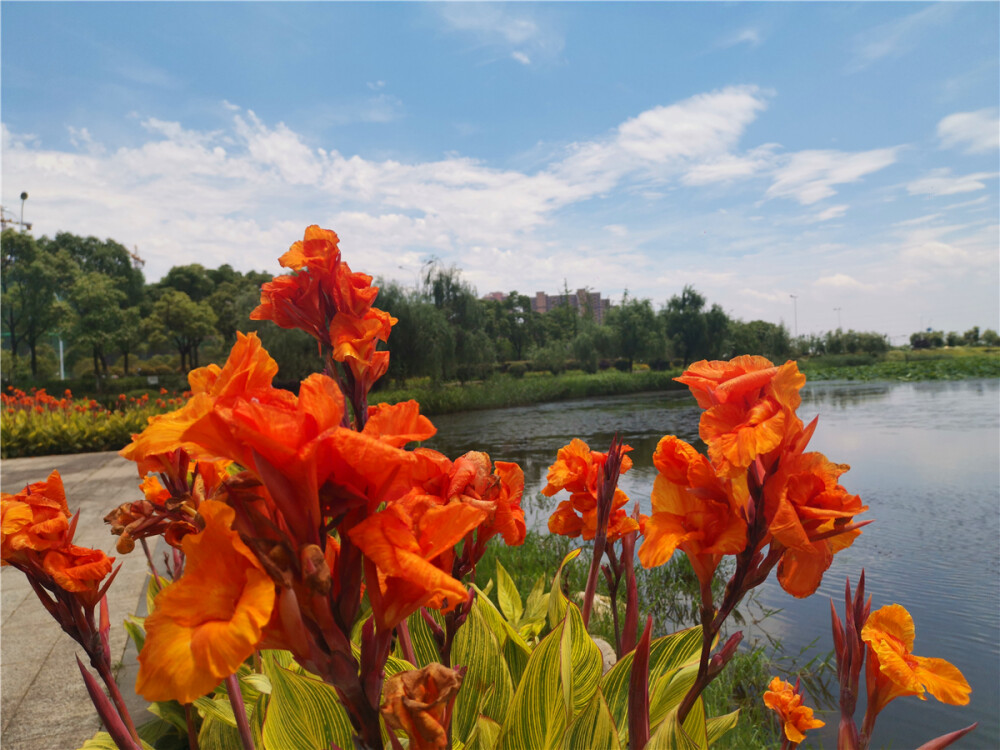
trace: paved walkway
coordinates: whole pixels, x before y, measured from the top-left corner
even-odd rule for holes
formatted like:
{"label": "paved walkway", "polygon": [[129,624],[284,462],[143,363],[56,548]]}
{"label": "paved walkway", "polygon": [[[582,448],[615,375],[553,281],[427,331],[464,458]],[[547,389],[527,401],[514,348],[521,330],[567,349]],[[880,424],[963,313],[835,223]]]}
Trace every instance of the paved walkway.
{"label": "paved walkway", "polygon": [[[99,729],[100,725],[73,656],[78,655],[87,664],[83,651],[55,622],[40,603],[21,572],[4,566],[0,578],[0,715],[2,722],[0,741],[3,750],[76,750]],[[127,615],[136,612],[138,602],[144,596],[147,565],[140,546],[127,556],[116,555],[115,540],[102,519],[109,510],[125,502],[140,498],[139,481],[135,466],[112,452],[87,454],[9,459],[0,462],[0,484],[4,492],[15,493],[31,482],[45,480],[53,469],[60,470],[70,511],[81,510],[75,540],[76,544],[102,550],[124,564],[108,593],[111,622],[112,663],[121,659],[118,681],[137,723],[141,723],[145,703],[133,695],[136,670],[135,652],[121,624]]]}

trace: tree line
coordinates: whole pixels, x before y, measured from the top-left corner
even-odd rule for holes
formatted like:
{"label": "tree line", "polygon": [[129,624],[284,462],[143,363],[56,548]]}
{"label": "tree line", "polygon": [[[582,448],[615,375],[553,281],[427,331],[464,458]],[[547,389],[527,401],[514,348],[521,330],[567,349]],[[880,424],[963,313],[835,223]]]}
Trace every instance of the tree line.
{"label": "tree line", "polygon": [[[315,344],[307,335],[277,329],[270,321],[249,321],[249,313],[258,303],[260,286],[271,274],[253,271],[242,273],[225,264],[213,269],[196,264],[174,266],[159,282],[146,283],[139,260],[118,242],[64,233],[38,238],[9,228],[2,233],[2,325],[5,381],[47,380],[55,376],[55,343],[61,338],[69,373],[91,373],[100,380],[115,375],[186,372],[208,360],[223,360],[238,331],[256,331],[279,364],[281,380],[294,382],[315,369]],[[723,359],[747,352],[778,360],[804,355],[882,353],[890,349],[886,336],[876,333],[837,330],[793,339],[784,324],[736,320],[689,285],[660,304],[628,294],[598,322],[591,309],[580,312],[567,303],[543,315],[532,310],[530,296],[513,290],[501,300],[480,299],[458,268],[432,262],[414,286],[382,281],[377,305],[399,319],[392,333],[389,378],[399,383],[418,376],[440,381],[483,379],[499,368],[518,376],[529,369],[557,372],[570,368],[594,372],[609,365],[630,371],[637,362],[660,370],[702,359]],[[961,337],[965,344],[992,343],[997,333],[976,328]],[[938,345],[911,337],[913,348]],[[942,340],[952,344],[952,333]]]}

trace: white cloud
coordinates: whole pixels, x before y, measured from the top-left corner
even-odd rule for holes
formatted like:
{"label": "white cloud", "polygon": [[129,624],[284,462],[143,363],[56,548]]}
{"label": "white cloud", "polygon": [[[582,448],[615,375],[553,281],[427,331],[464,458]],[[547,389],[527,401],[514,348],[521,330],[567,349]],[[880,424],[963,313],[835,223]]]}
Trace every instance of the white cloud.
{"label": "white cloud", "polygon": [[623,123],[618,129],[617,143],[625,151],[642,159],[657,162],[680,159],[691,159],[722,154],[736,145],[744,130],[767,104],[756,86],[734,86],[715,92],[695,96],[674,105],[655,107]]}
{"label": "white cloud", "polygon": [[527,66],[540,58],[552,58],[563,50],[564,42],[561,34],[549,25],[541,22],[534,13],[515,5],[448,2],[434,6],[449,30],[468,35],[482,48],[507,50],[511,59]]}
{"label": "white cloud", "polygon": [[611,224],[603,227],[606,231],[618,237],[624,237],[628,235],[628,229],[624,225],[618,224]]}
{"label": "white cloud", "polygon": [[949,268],[953,267],[957,264],[965,264],[969,259],[969,253],[959,247],[941,241],[929,241],[921,244],[905,248],[900,254],[902,259],[913,263],[928,264]]}
{"label": "white cloud", "polygon": [[943,118],[938,125],[937,133],[945,148],[963,148],[966,153],[982,153],[994,150],[1000,147],[1000,120],[995,109],[985,109],[980,111],[956,113]]}
{"label": "white cloud", "polygon": [[928,176],[912,181],[906,185],[908,192],[912,195],[926,195],[939,196],[978,191],[986,188],[983,180],[990,179],[997,177],[997,173],[978,172],[966,175],[952,176],[949,168],[942,168],[931,171]]}
{"label": "white cloud", "polygon": [[776,170],[774,183],[767,190],[767,197],[784,197],[793,198],[803,205],[809,205],[836,194],[832,186],[857,182],[867,175],[892,165],[896,160],[897,148],[885,148],[853,153],[828,150],[808,150],[791,154],[784,165]]}
{"label": "white cloud", "polygon": [[763,39],[762,31],[755,27],[747,27],[738,30],[729,35],[722,38],[716,43],[716,47],[721,48],[728,48],[742,44],[746,44],[752,47],[757,47],[762,43]]}
{"label": "white cloud", "polygon": [[855,290],[866,291],[874,289],[877,285],[862,282],[849,275],[842,273],[837,273],[832,275],[820,277],[814,282],[816,286],[845,290]]}
{"label": "white cloud", "polygon": [[911,51],[924,33],[947,22],[955,11],[950,3],[936,3],[906,16],[870,29],[857,36],[854,41],[854,56],[848,67],[848,72],[858,72],[880,60],[897,58]]}
{"label": "white cloud", "polygon": [[774,144],[756,148],[744,155],[728,153],[708,159],[691,167],[681,179],[684,184],[694,186],[705,185],[718,182],[729,182],[758,174],[770,168],[774,162]]}
{"label": "white cloud", "polygon": [[821,222],[830,220],[835,218],[839,218],[846,214],[849,207],[845,204],[832,206],[820,212],[815,216],[815,220]]}

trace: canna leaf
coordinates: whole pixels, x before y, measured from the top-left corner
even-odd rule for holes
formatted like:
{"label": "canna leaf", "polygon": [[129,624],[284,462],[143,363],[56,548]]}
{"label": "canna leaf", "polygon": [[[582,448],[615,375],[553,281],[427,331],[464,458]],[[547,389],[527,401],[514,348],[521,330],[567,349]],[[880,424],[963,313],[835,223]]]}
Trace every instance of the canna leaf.
{"label": "canna leaf", "polygon": [[707,735],[709,747],[716,744],[723,736],[737,725],[739,716],[739,708],[731,713],[716,717],[711,718],[707,720]]}
{"label": "canna leaf", "polygon": [[452,660],[454,664],[468,667],[455,703],[452,723],[454,736],[467,743],[475,728],[480,713],[502,725],[514,693],[513,683],[499,641],[505,636],[491,628],[483,614],[483,597],[477,597],[464,624],[457,632],[452,651]]}
{"label": "canna leaf", "polygon": [[[586,632],[578,607],[568,603],[565,618],[541,642],[532,652],[516,691],[499,739],[497,747],[506,750],[544,750],[561,747],[567,727],[578,714],[585,709],[596,691],[602,664],[599,650]],[[564,685],[564,679],[569,679],[570,685]]]}
{"label": "canna leaf", "polygon": [[519,626],[524,609],[517,588],[513,580],[504,568],[498,558],[496,563],[497,583],[497,592],[500,608],[506,618],[515,629]]}
{"label": "canna leaf", "polygon": [[[650,710],[650,728],[651,734],[659,722],[665,717],[671,706],[677,706],[685,693],[675,694],[683,688],[683,683],[671,684],[670,678],[680,669],[698,664],[702,643],[701,626],[696,626],[655,640],[651,643],[649,660]],[[628,690],[634,652],[630,652],[617,662],[600,680],[600,685],[619,733],[620,740],[623,746],[628,742]]]}
{"label": "canna leaf", "polygon": [[270,679],[272,688],[262,732],[264,746],[270,748],[328,748],[333,743],[342,748],[351,748],[353,731],[350,721],[333,688],[321,681],[273,664],[269,659],[264,659],[265,671]]}
{"label": "canna leaf", "polygon": [[599,688],[594,694],[590,702],[573,720],[566,732],[563,743],[563,750],[576,750],[581,747],[589,750],[620,750],[621,746],[616,728],[609,709],[602,692]]}
{"label": "canna leaf", "polygon": [[569,562],[579,556],[582,550],[581,548],[577,548],[566,555],[560,565],[553,579],[552,587],[548,599],[548,617],[550,628],[555,629],[565,616],[568,602],[568,600],[562,591],[561,584],[562,569]]}

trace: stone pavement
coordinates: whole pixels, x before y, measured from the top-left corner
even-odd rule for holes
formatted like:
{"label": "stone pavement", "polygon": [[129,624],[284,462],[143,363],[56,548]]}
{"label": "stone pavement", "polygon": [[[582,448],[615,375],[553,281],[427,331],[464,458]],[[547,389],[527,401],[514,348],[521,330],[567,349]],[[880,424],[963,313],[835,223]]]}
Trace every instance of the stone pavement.
{"label": "stone pavement", "polygon": [[[40,603],[21,572],[5,566],[0,574],[0,729],[0,746],[5,750],[76,750],[99,729],[100,724],[73,656],[77,655],[88,665],[84,652],[55,622]],[[0,485],[4,492],[15,493],[29,483],[45,480],[53,469],[60,470],[70,512],[81,511],[75,541],[79,545],[100,549],[123,565],[108,593],[111,626],[112,663],[122,661],[117,680],[137,724],[143,723],[144,702],[133,695],[136,670],[135,652],[121,624],[126,616],[136,612],[141,599],[143,608],[147,565],[140,546],[128,555],[116,555],[114,538],[102,518],[113,507],[140,497],[139,480],[135,465],[112,452],[10,459],[0,462]]]}

